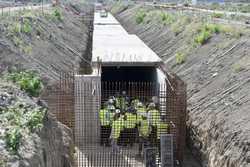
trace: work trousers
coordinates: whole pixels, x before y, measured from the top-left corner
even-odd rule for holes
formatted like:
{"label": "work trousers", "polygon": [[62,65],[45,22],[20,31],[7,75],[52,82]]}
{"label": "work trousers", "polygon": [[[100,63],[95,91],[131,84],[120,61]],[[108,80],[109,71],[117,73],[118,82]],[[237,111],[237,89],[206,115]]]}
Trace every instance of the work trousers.
{"label": "work trousers", "polygon": [[135,144],[136,136],[136,132],[137,132],[136,128],[125,128],[121,133],[119,143],[119,145],[127,146],[128,145],[133,146],[134,142]]}
{"label": "work trousers", "polygon": [[111,128],[108,124],[107,126],[101,126],[101,145],[109,146],[110,144],[109,140],[111,132]]}

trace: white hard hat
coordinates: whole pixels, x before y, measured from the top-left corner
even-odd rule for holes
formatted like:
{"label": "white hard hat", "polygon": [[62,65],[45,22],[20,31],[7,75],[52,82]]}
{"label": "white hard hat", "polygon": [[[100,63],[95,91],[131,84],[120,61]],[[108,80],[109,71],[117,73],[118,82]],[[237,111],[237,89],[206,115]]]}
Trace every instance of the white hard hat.
{"label": "white hard hat", "polygon": [[119,111],[121,110],[117,109],[115,111],[117,114],[121,112]]}
{"label": "white hard hat", "polygon": [[155,103],[150,103],[148,107],[151,108],[155,108],[155,106],[156,108]]}
{"label": "white hard hat", "polygon": [[139,107],[143,107],[143,106],[142,102],[138,102],[137,105]]}
{"label": "white hard hat", "polygon": [[114,100],[113,99],[109,99],[108,102],[109,104],[113,104],[114,102]]}

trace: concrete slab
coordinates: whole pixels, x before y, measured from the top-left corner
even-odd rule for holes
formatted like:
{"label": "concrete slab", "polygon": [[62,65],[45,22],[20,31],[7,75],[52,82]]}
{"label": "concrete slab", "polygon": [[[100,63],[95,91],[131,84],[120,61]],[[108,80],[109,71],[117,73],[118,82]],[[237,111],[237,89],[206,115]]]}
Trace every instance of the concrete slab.
{"label": "concrete slab", "polygon": [[155,52],[151,50],[148,46],[135,35],[129,35],[126,31],[113,16],[109,13],[108,17],[100,17],[100,13],[95,13],[95,22],[93,36],[93,38],[92,62],[97,63],[100,59],[103,66],[156,66],[163,61],[157,56]]}

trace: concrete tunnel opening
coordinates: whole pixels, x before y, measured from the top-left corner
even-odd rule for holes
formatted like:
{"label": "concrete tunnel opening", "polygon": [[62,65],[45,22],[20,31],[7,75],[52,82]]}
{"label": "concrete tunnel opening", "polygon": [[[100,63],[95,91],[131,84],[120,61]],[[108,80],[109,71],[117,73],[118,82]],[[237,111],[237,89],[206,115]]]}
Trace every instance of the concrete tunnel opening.
{"label": "concrete tunnel opening", "polygon": [[128,82],[153,82],[157,80],[157,75],[155,67],[143,67],[145,66],[139,67],[131,67],[127,66],[121,67],[117,66],[119,67],[103,67],[102,70],[102,74],[101,81],[103,82],[110,81],[117,82],[115,81]]}

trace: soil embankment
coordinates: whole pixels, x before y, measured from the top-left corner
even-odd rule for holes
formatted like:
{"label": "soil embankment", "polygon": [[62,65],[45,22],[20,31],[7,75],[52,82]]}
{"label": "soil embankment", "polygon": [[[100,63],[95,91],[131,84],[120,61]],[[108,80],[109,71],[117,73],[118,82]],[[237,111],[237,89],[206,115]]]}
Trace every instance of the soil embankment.
{"label": "soil embankment", "polygon": [[[24,167],[28,166],[55,167],[70,167],[74,165],[74,144],[72,130],[58,121],[52,113],[57,113],[59,102],[54,100],[58,98],[58,90],[61,73],[65,74],[71,72],[85,71],[85,67],[91,59],[90,39],[92,34],[93,6],[72,1],[68,3],[64,3],[57,7],[50,7],[42,10],[24,10],[17,13],[11,13],[11,16],[0,16],[0,81],[0,162],[0,166],[20,166]],[[33,93],[41,89],[40,82],[43,82],[43,93],[39,96],[33,97],[23,90],[27,90]],[[5,78],[13,72],[18,81],[10,82]],[[34,71],[38,75],[30,78],[30,71]],[[48,105],[44,102],[41,98],[47,101]],[[20,73],[14,73],[17,71],[23,71]]]}
{"label": "soil embankment", "polygon": [[178,74],[188,84],[188,135],[187,139],[193,154],[199,159],[203,166],[216,167],[245,167],[250,166],[250,116],[249,112],[250,104],[250,43],[249,32],[243,27],[235,27],[232,25],[217,24],[212,21],[198,15],[187,14],[178,11],[149,8],[141,6],[123,6],[119,4],[113,7],[112,10],[116,17],[124,26],[128,32],[136,34],[164,60],[168,69]]}

